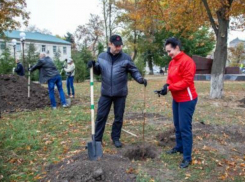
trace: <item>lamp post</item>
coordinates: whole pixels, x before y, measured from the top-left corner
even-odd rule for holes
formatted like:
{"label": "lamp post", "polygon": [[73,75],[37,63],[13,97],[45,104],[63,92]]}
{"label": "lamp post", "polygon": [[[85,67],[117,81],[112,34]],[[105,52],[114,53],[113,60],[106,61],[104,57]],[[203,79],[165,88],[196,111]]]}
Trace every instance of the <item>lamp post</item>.
{"label": "lamp post", "polygon": [[24,32],[21,32],[20,35],[20,40],[22,44],[23,58],[23,60],[24,68],[28,68],[25,70],[28,70],[28,98],[30,98],[30,74],[29,67],[30,69],[30,64],[28,65],[27,66],[25,62],[24,51],[24,46],[26,35]]}
{"label": "lamp post", "polygon": [[23,58],[23,64],[25,69],[27,67],[25,61],[24,57],[25,59],[24,54],[24,48],[25,38],[26,34],[23,32],[21,32],[20,35],[20,40],[22,44]]}
{"label": "lamp post", "polygon": [[16,39],[12,39],[12,43],[14,52],[14,60],[16,60],[16,41],[17,43]]}

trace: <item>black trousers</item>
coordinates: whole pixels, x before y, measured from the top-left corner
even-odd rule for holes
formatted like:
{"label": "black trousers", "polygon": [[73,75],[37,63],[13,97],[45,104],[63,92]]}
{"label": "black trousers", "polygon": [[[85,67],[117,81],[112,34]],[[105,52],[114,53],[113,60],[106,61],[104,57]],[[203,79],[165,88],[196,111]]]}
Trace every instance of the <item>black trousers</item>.
{"label": "black trousers", "polygon": [[114,121],[112,126],[111,139],[114,140],[118,140],[120,139],[122,124],[123,126],[123,117],[125,108],[126,96],[122,97],[113,97],[101,96],[98,103],[98,107],[95,130],[95,140],[98,141],[102,141],[104,131],[106,123],[110,109],[113,102],[114,108]]}

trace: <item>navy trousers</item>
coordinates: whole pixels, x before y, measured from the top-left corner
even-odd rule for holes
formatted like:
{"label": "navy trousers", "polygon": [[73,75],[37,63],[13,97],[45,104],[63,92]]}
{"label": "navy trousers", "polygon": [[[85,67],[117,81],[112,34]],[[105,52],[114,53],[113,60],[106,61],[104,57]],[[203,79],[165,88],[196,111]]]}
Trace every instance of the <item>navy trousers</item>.
{"label": "navy trousers", "polygon": [[193,137],[192,134],[192,119],[195,109],[196,104],[198,99],[197,98],[193,100],[185,102],[177,102],[173,100],[172,107],[173,113],[173,117],[175,129],[176,142],[176,146],[174,148],[181,152],[183,152],[183,160],[187,160],[188,161],[192,160],[191,156],[192,152]]}
{"label": "navy trousers", "polygon": [[112,140],[119,140],[121,135],[121,130],[123,123],[123,117],[125,108],[126,96],[124,97],[113,97],[101,96],[98,103],[98,107],[95,130],[95,140],[98,141],[102,141],[104,131],[106,123],[110,109],[113,102],[114,108],[114,123],[113,121],[111,136]]}

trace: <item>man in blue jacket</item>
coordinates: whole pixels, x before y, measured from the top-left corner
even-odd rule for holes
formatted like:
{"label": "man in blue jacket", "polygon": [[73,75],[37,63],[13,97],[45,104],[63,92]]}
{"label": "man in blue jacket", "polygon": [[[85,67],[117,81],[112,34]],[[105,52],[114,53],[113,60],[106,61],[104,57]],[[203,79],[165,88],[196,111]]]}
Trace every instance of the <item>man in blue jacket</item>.
{"label": "man in blue jacket", "polygon": [[50,98],[52,109],[56,109],[56,104],[54,90],[55,84],[57,87],[59,92],[60,98],[61,103],[63,108],[67,108],[69,106],[66,104],[66,100],[64,92],[62,86],[62,80],[61,76],[54,63],[52,59],[48,56],[46,56],[46,53],[40,53],[39,59],[36,65],[35,65],[29,69],[32,72],[36,70],[37,69],[39,69],[39,81],[41,84],[44,83],[48,83],[49,96]]}
{"label": "man in blue jacket", "polygon": [[25,74],[23,66],[20,62],[19,59],[16,59],[16,63],[17,65],[15,69],[13,70],[20,76],[24,76]]}
{"label": "man in blue jacket", "polygon": [[123,123],[123,117],[125,108],[126,98],[128,93],[127,80],[128,73],[139,83],[144,85],[146,88],[147,84],[147,80],[142,77],[139,71],[134,64],[129,55],[122,52],[122,44],[123,46],[122,38],[118,35],[112,35],[110,38],[109,47],[107,51],[102,53],[98,56],[97,62],[93,61],[88,61],[88,67],[91,68],[93,67],[94,73],[101,76],[102,81],[101,90],[101,96],[98,103],[98,108],[96,121],[95,134],[95,141],[102,141],[105,126],[112,103],[113,103],[114,107],[114,121],[112,127],[111,138],[114,145],[118,148],[122,147],[122,143],[120,142],[121,130]]}

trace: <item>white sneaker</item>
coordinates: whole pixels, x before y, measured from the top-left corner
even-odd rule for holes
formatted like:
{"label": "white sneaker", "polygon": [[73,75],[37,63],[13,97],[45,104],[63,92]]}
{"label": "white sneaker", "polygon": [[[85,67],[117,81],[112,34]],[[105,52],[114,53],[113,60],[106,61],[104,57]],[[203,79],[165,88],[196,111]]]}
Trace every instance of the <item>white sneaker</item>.
{"label": "white sneaker", "polygon": [[64,108],[68,108],[70,106],[66,104],[65,104],[61,106]]}
{"label": "white sneaker", "polygon": [[52,107],[52,110],[56,110],[57,108],[56,107]]}

